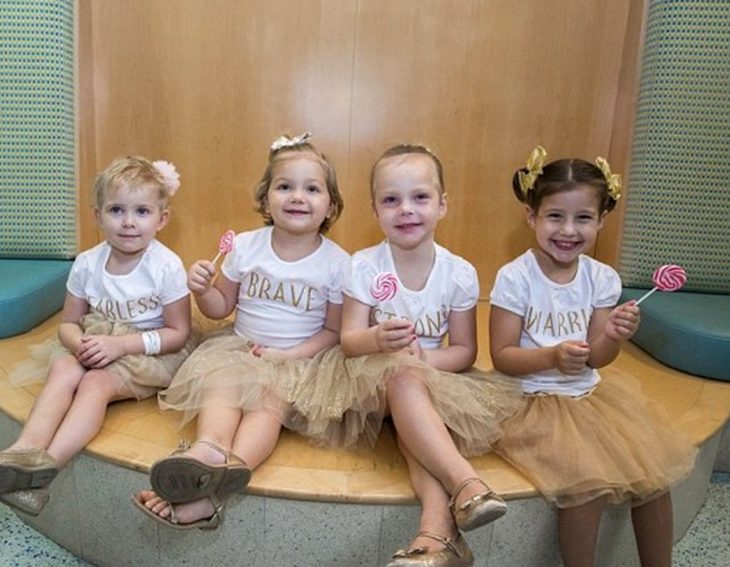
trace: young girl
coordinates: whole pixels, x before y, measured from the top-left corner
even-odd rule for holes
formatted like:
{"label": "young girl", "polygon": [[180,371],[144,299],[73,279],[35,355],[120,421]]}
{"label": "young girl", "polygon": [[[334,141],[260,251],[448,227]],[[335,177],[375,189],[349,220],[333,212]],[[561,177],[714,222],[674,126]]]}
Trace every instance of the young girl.
{"label": "young girl", "polygon": [[620,196],[620,177],[611,173],[606,161],[598,157],[596,165],[577,159],[558,160],[543,167],[545,151],[538,146],[525,167],[514,173],[513,191],[526,208],[528,225],[535,231],[537,246],[499,270],[491,297],[490,335],[491,356],[496,369],[519,378],[527,401],[526,407],[504,423],[505,433],[494,450],[525,474],[558,510],[560,548],[566,565],[592,565],[601,513],[607,503],[630,501],[641,564],[670,566],[672,541],[672,506],[668,487],[690,474],[697,450],[656,413],[630,377],[608,368],[603,381],[595,369],[610,364],[618,354],[621,342],[631,337],[639,326],[639,310],[634,301],[615,307],[621,291],[620,279],[613,269],[583,254],[591,250],[607,215]]}
{"label": "young girl", "polygon": [[[154,238],[169,220],[168,200],[179,187],[179,177],[173,165],[163,161],[151,163],[143,158],[129,157],[116,160],[95,179],[94,190],[96,220],[107,240],[77,256],[71,269],[58,337],[60,344],[51,342],[38,349],[52,359],[46,381],[16,442],[0,454],[0,492],[5,493],[3,500],[34,514],[39,513],[49,496],[45,485],[100,431],[108,403],[133,398],[139,400],[152,396],[162,387],[167,386],[178,367],[193,348],[190,342],[190,305],[184,268],[178,256]],[[38,373],[18,371],[10,377],[16,383],[36,378]]]}
{"label": "young girl", "polygon": [[483,375],[455,374],[471,368],[477,353],[475,310],[479,292],[476,270],[468,262],[435,243],[434,234],[438,223],[448,211],[441,163],[431,151],[419,145],[400,145],[387,150],[374,164],[371,175],[371,193],[374,210],[386,241],[353,255],[350,284],[346,287],[341,341],[343,350],[350,358],[347,363],[350,384],[366,390],[348,411],[365,417],[364,432],[373,441],[385,413],[389,411],[396,427],[399,446],[407,462],[413,487],[422,507],[420,530],[408,549],[397,552],[389,566],[432,565],[454,566],[471,565],[474,559],[458,530],[470,531],[505,514],[506,504],[482,481],[460,451],[469,456],[487,451],[499,432],[498,421],[517,410],[521,397],[513,384],[495,378],[489,382]]}
{"label": "young girl", "polygon": [[310,142],[308,133],[299,137],[278,139],[271,148],[268,165],[255,191],[256,205],[267,227],[238,235],[217,279],[215,264],[201,259],[189,271],[188,284],[203,315],[220,320],[236,310],[233,332],[207,339],[184,364],[167,390],[160,394],[161,406],[185,411],[184,422],[197,415],[197,441],[189,448],[155,463],[151,471],[152,491],[141,491],[134,501],[147,514],[173,528],[217,528],[225,497],[244,488],[252,471],[270,455],[277,442],[282,425],[288,423],[295,388],[299,379],[329,364],[338,344],[342,302],[341,285],[350,256],[323,234],[338,217],[343,207],[333,166]]}

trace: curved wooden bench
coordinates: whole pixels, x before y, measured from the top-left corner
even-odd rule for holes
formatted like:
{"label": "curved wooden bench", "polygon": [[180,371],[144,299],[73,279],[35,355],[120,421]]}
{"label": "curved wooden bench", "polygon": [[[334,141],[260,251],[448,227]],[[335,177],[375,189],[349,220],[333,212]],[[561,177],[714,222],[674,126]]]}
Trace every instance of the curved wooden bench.
{"label": "curved wooden bench", "polygon": [[[297,500],[318,501],[310,507],[315,517],[325,504],[332,508],[328,515],[343,513],[349,517],[380,510],[379,533],[361,536],[379,538],[372,560],[373,565],[383,564],[389,553],[407,541],[414,530],[418,511],[404,461],[397,450],[391,428],[386,427],[374,450],[334,451],[311,446],[302,437],[285,431],[274,453],[254,474],[245,500],[278,498],[300,511]],[[90,483],[77,477],[103,470],[108,476],[118,469],[139,471],[113,489],[124,499],[147,484],[146,474],[155,460],[172,452],[180,438],[195,439],[194,425],[178,430],[179,416],[173,412],[160,412],[154,399],[139,402],[123,402],[110,406],[102,431],[54,484],[51,503],[37,519],[25,519],[79,555],[105,565],[99,551],[90,551],[81,534],[77,547],[68,537],[54,533],[53,514],[62,514],[64,494],[75,492],[79,515],[84,516],[83,495],[76,486]],[[695,444],[708,448],[698,469],[691,496],[679,496],[677,536],[681,536],[703,501],[721,431],[730,413],[730,384],[702,379],[662,366],[633,344],[627,343],[615,364],[641,380],[645,393],[659,401]],[[482,562],[500,552],[499,541],[511,538],[510,517],[519,523],[535,518],[535,537],[545,539],[535,557],[555,559],[551,513],[528,480],[499,457],[489,454],[472,460],[475,467],[501,495],[513,502],[507,518],[496,523],[494,530],[479,530],[468,538]],[[0,410],[19,423],[26,418],[41,385],[15,389],[6,378],[11,366],[27,357],[27,346],[54,335],[58,322],[58,314],[30,333],[0,341]],[[189,535],[159,527],[152,541],[142,534],[133,564],[159,564],[158,552],[166,546],[160,541],[184,541]],[[213,537],[192,532],[193,540],[210,542],[226,531],[236,534],[231,515],[245,523],[248,504],[239,506],[233,502],[227,511],[228,519]],[[482,349],[478,366],[489,366],[486,328],[488,304],[479,305],[479,317]],[[151,531],[154,524],[126,505],[122,514],[139,534]],[[321,542],[310,542],[318,565],[338,564],[339,559],[326,554]],[[0,441],[7,443],[17,432],[0,422]],[[625,565],[626,555],[615,556],[616,541],[610,541],[614,561]],[[614,521],[617,530],[630,529],[624,519]],[[402,535],[390,534],[389,522],[399,526]],[[409,509],[402,520],[389,518],[404,509]],[[109,536],[113,538],[118,527],[110,520]],[[514,558],[514,550],[504,550],[506,558]],[[620,536],[632,544],[630,534]],[[372,563],[353,560],[353,565]],[[302,545],[292,532],[289,536]]]}

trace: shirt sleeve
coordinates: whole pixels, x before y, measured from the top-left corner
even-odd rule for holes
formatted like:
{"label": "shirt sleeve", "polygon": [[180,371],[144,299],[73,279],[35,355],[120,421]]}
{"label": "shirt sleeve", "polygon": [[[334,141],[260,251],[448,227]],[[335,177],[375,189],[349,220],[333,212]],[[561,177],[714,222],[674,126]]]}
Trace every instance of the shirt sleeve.
{"label": "shirt sleeve", "polygon": [[490,300],[491,304],[516,314],[521,317],[525,317],[526,305],[526,300],[528,296],[528,291],[527,279],[513,266],[508,265],[502,267],[497,274],[494,286],[491,293]]}
{"label": "shirt sleeve", "polygon": [[68,292],[72,295],[80,299],[86,299],[87,294],[86,293],[85,286],[89,276],[90,270],[85,256],[82,255],[77,257],[73,264],[68,277],[66,287]]}
{"label": "shirt sleeve", "polygon": [[163,305],[167,305],[176,301],[188,295],[189,291],[187,287],[187,276],[182,262],[177,256],[169,260],[165,265],[162,276],[161,300]]}
{"label": "shirt sleeve", "polygon": [[593,304],[595,308],[601,308],[612,307],[617,304],[621,294],[622,287],[619,275],[612,267],[604,264],[597,264],[597,272],[595,276],[595,292]]}
{"label": "shirt sleeve", "polygon": [[361,258],[354,256],[349,267],[349,275],[344,289],[345,294],[362,303],[373,308],[377,303],[370,293],[370,287],[376,275],[374,267],[368,262]]}
{"label": "shirt sleeve", "polygon": [[235,237],[232,251],[225,256],[221,266],[221,271],[226,278],[233,282],[240,282],[240,275],[237,267],[241,265],[240,258],[245,245],[243,241],[244,239],[244,232]]}
{"label": "shirt sleeve", "polygon": [[479,289],[478,276],[475,268],[467,262],[460,262],[456,265],[452,275],[454,285],[452,297],[451,309],[455,311],[465,311],[474,307],[477,303],[479,296]]}

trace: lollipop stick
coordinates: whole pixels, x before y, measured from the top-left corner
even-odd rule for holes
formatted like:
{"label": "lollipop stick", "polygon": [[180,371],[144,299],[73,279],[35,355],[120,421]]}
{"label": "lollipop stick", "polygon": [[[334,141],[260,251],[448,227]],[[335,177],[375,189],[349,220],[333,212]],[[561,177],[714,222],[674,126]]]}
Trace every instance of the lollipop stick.
{"label": "lollipop stick", "polygon": [[641,297],[640,299],[636,301],[635,305],[638,305],[652,294],[659,288],[655,287]]}
{"label": "lollipop stick", "polygon": [[222,252],[220,250],[216,255],[212,261],[213,264],[215,264],[221,256]]}

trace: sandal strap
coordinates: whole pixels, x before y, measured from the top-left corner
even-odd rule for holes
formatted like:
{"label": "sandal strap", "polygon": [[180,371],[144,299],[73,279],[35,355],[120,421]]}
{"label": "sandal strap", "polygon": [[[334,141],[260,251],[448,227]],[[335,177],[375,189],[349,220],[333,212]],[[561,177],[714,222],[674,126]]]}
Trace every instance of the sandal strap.
{"label": "sandal strap", "polygon": [[[450,538],[444,536],[436,533],[425,531],[419,531],[416,536],[431,539],[440,543],[451,550],[458,558],[462,558],[463,554],[456,545],[455,541]],[[419,548],[408,549],[405,553],[409,555],[418,555],[428,553],[426,548],[421,547]]]}
{"label": "sandal strap", "polygon": [[475,496],[466,501],[469,502],[475,499],[479,500],[489,496],[495,492],[479,477],[471,477],[466,479],[457,486],[449,500],[449,508],[453,510],[455,508],[456,500],[465,487],[469,484],[475,482],[482,484],[486,489],[486,491]]}
{"label": "sandal strap", "polygon": [[215,443],[204,439],[196,440],[194,444],[202,444],[207,446],[220,454],[224,456],[224,464],[228,465],[233,463],[242,465],[248,468],[248,466],[245,461],[232,452],[224,449]]}

